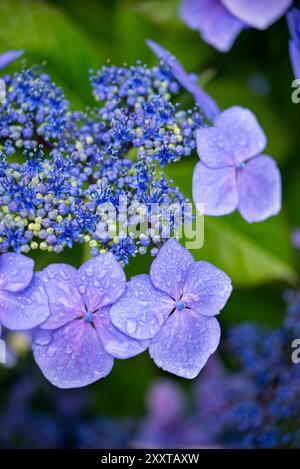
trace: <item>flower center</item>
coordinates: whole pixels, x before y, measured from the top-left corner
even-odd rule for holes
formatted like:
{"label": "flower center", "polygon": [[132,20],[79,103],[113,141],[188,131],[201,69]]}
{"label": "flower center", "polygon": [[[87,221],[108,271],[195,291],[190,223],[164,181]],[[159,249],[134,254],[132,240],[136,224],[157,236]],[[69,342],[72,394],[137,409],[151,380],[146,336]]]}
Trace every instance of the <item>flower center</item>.
{"label": "flower center", "polygon": [[240,171],[244,169],[246,165],[246,163],[244,162],[240,162],[242,163],[237,163],[236,166],[237,171]]}
{"label": "flower center", "polygon": [[184,301],[180,300],[176,302],[176,308],[177,310],[181,310],[185,308],[186,308],[186,303]]}
{"label": "flower center", "polygon": [[83,317],[84,321],[87,323],[91,324],[93,321],[93,314],[89,312],[87,312]]}

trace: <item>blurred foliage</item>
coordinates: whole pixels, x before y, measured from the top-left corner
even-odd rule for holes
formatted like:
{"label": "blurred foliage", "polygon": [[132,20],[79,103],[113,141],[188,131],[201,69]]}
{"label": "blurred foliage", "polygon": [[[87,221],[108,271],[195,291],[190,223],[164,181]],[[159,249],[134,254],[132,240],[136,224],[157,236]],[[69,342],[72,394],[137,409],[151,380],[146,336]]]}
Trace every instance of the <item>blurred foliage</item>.
{"label": "blurred foliage", "polygon": [[[300,148],[298,133],[300,107],[291,103],[291,84],[293,77],[289,62],[287,45],[289,36],[284,19],[264,32],[249,30],[243,32],[229,54],[219,53],[202,41],[197,32],[189,31],[177,16],[178,0],[43,0],[0,0],[0,50],[24,48],[26,63],[45,63],[45,68],[64,89],[74,108],[82,108],[93,103],[88,77],[88,69],[99,67],[108,59],[117,64],[133,63],[137,60],[153,65],[158,62],[145,45],[145,39],[150,38],[164,45],[182,61],[187,70],[197,72],[201,82],[223,108],[237,104],[249,107],[255,112],[268,137],[269,144],[267,150],[279,163],[283,176],[284,205],[282,214],[262,224],[248,225],[236,214],[226,217],[205,219],[205,245],[194,257],[208,260],[226,271],[233,279],[235,291],[220,318],[225,326],[233,322],[253,319],[272,324],[278,323],[283,313],[282,294],[288,283],[296,283],[298,259],[290,244],[291,227],[300,224],[299,198],[300,194]],[[109,377],[92,386],[99,397],[95,405],[96,410],[114,414],[139,413],[143,410],[143,395],[150,382],[161,373],[145,354],[123,362],[118,361]],[[183,190],[187,196],[191,196],[191,175],[198,158],[194,156],[166,168],[166,172]],[[41,268],[51,262],[67,262],[79,266],[85,253],[79,247],[60,256],[36,255],[37,268]],[[147,272],[152,260],[150,256],[135,258],[126,269],[128,278],[136,273]],[[192,105],[191,97],[183,96],[183,103]],[[10,66],[9,71],[18,70],[19,62]],[[5,370],[5,381],[12,379]]]}

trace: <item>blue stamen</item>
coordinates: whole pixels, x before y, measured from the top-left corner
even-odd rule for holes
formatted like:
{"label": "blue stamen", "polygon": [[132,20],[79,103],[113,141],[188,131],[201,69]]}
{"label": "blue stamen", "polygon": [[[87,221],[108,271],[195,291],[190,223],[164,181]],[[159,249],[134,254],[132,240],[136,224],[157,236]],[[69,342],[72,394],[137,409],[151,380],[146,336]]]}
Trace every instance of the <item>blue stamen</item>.
{"label": "blue stamen", "polygon": [[181,310],[185,308],[186,308],[186,303],[184,301],[180,300],[176,302],[176,308],[177,310]]}
{"label": "blue stamen", "polygon": [[236,164],[236,169],[239,171],[245,168],[246,164],[245,162],[241,162],[241,163]]}
{"label": "blue stamen", "polygon": [[93,321],[93,314],[89,312],[87,312],[84,316],[83,318],[85,322],[91,324]]}

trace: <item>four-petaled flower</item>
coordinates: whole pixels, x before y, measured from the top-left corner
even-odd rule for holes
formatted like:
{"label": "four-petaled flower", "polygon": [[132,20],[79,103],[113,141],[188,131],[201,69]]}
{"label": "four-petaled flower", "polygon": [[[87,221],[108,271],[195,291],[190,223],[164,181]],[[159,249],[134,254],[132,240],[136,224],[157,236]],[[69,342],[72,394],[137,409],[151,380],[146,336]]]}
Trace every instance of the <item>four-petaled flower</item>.
{"label": "four-petaled flower", "polygon": [[294,7],[287,15],[287,20],[290,32],[292,38],[289,43],[290,57],[296,79],[300,79],[300,10]]}
{"label": "four-petaled flower", "polygon": [[199,31],[204,41],[223,52],[230,50],[235,40],[243,28],[251,27],[262,30],[267,28],[281,17],[292,4],[292,0],[182,0],[179,11],[179,14],[185,23],[192,29]]}
{"label": "four-petaled flower", "polygon": [[127,358],[138,354],[146,349],[148,345],[148,341],[138,341],[125,335],[113,326],[109,317],[109,311],[111,304],[119,298],[125,290],[126,284],[126,278],[123,270],[111,253],[104,253],[86,262],[77,271],[74,267],[64,264],[54,264],[47,267],[41,274],[49,298],[50,316],[38,329],[33,338],[33,353],[37,363],[48,380],[53,384],[62,388],[82,387],[108,375],[113,367],[114,358]]}
{"label": "four-petaled flower", "polygon": [[225,305],[232,291],[231,281],[226,274],[207,262],[195,262],[191,254],[174,239],[167,241],[152,264],[149,275],[137,275],[129,281],[126,291],[112,307],[110,311],[110,316],[113,324],[126,334],[137,340],[150,340],[149,347],[149,352],[156,365],[167,371],[186,378],[194,378],[205,364],[210,355],[215,352],[220,340],[220,325],[215,317]]}
{"label": "four-petaled flower", "polygon": [[208,95],[193,79],[185,70],[180,62],[171,53],[155,42],[151,40],[147,40],[147,44],[155,55],[161,60],[163,64],[168,66],[172,74],[182,87],[192,94],[196,102],[200,107],[208,119],[213,119],[219,114],[220,110],[218,105],[213,98]]}
{"label": "four-petaled flower", "polygon": [[196,204],[204,204],[203,210],[206,215],[217,216],[226,215],[238,209],[243,218],[249,223],[262,221],[278,213],[281,208],[281,177],[275,161],[269,156],[261,154],[267,143],[266,137],[254,115],[249,110],[239,107],[232,107],[220,114],[215,121],[215,125],[211,127],[203,127],[197,131],[197,150],[201,160],[195,167],[193,178],[193,197]]}
{"label": "four-petaled flower", "polygon": [[47,296],[39,275],[33,272],[35,262],[23,255],[14,253],[7,253],[0,256],[0,322],[4,327],[14,330],[25,330],[33,328],[46,320],[49,314],[48,301]]}

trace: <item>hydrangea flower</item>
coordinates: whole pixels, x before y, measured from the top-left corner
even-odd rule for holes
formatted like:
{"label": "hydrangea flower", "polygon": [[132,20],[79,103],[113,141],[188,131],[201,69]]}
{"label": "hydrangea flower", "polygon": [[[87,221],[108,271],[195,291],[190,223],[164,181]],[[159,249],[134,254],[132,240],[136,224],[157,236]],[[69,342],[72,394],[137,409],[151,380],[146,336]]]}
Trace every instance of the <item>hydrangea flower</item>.
{"label": "hydrangea flower", "polygon": [[294,74],[296,78],[300,79],[300,10],[294,7],[287,15],[287,20],[290,32],[292,38],[289,43],[289,48],[291,61],[293,68]]}
{"label": "hydrangea flower", "polygon": [[240,32],[247,27],[252,27],[258,29],[265,29],[280,18],[292,4],[292,0],[182,0],[179,11],[179,13],[184,22],[192,29],[199,31],[204,41],[223,52],[229,51]]}
{"label": "hydrangea flower", "polygon": [[10,63],[15,61],[16,60],[24,53],[22,50],[10,50],[12,51],[7,51],[0,55],[0,70],[4,68],[10,64]]}
{"label": "hydrangea flower", "polygon": [[[94,98],[97,102],[94,107],[85,112],[71,111],[70,106],[62,91],[40,67],[24,68],[19,73],[4,77],[7,91],[5,101],[0,108],[0,252],[11,250],[24,253],[38,249],[49,252],[59,253],[77,243],[85,243],[89,245],[92,257],[107,251],[113,252],[120,262],[127,264],[132,256],[149,252],[155,254],[158,245],[162,240],[150,219],[152,202],[170,207],[170,231],[182,222],[175,215],[176,208],[183,211],[186,200],[183,194],[156,168],[190,155],[196,146],[195,131],[203,122],[203,114],[197,109],[185,111],[177,104],[172,103],[171,98],[179,92],[179,85],[167,67],[162,66],[149,68],[138,63],[130,67],[105,66],[90,76]],[[134,207],[143,204],[144,215],[134,213]],[[126,198],[126,214],[121,213],[120,200]],[[140,237],[135,235],[137,225],[144,227]],[[117,233],[115,228],[120,222],[125,229]],[[19,157],[17,163],[13,155],[17,153]],[[157,223],[163,224],[161,216]],[[114,218],[109,214],[114,210]]]}
{"label": "hydrangea flower", "polygon": [[191,254],[173,238],[164,244],[152,264],[149,275],[137,275],[129,281],[126,291],[112,307],[110,311],[110,316],[114,325],[124,333],[137,340],[150,340],[149,347],[149,352],[156,365],[167,371],[186,378],[194,378],[205,364],[208,358],[217,348],[220,338],[220,326],[215,317],[225,305],[232,291],[231,281],[226,274],[210,264],[205,262],[195,262]]}
{"label": "hydrangea flower", "polygon": [[243,218],[249,223],[262,221],[279,212],[281,207],[281,177],[275,161],[271,157],[260,153],[265,149],[267,141],[266,137],[253,113],[246,109],[236,106],[228,109],[218,116],[213,127],[200,128],[197,132],[197,150],[201,160],[195,167],[193,178],[193,197],[196,204],[204,204],[204,211],[205,215],[217,216],[226,215],[238,209]]}
{"label": "hydrangea flower", "polygon": [[33,339],[33,349],[34,357],[46,378],[57,387],[64,388],[82,387],[108,375],[113,367],[114,357],[121,358],[127,358],[138,354],[147,348],[148,342],[136,340],[125,335],[112,325],[109,316],[110,306],[125,292],[126,282],[124,271],[111,253],[105,253],[86,262],[77,271],[74,267],[64,264],[54,264],[47,267],[41,274],[49,299],[50,313],[49,318],[42,324],[36,332]]}
{"label": "hydrangea flower", "polygon": [[163,65],[169,67],[172,74],[182,87],[192,94],[196,102],[203,111],[208,119],[213,119],[219,114],[220,110],[218,104],[206,93],[203,90],[195,81],[185,70],[180,62],[169,52],[161,46],[152,40],[148,40],[147,44],[154,53],[161,61]]}
{"label": "hydrangea flower", "polygon": [[46,293],[39,275],[33,273],[34,262],[30,259],[22,255],[14,253],[8,253],[0,255],[0,322],[4,327],[14,330],[27,330],[35,327],[47,319],[49,312],[48,301]]}
{"label": "hydrangea flower", "polygon": [[291,345],[294,338],[299,338],[299,293],[295,293],[289,305],[286,317],[282,325],[274,330],[251,323],[245,323],[231,328],[227,344],[227,349],[240,367],[236,374],[243,378],[249,378],[252,389],[251,394],[234,395],[220,431],[227,443],[237,445],[242,448],[300,448],[299,400],[300,370],[299,365],[293,363],[291,356],[292,350]]}

